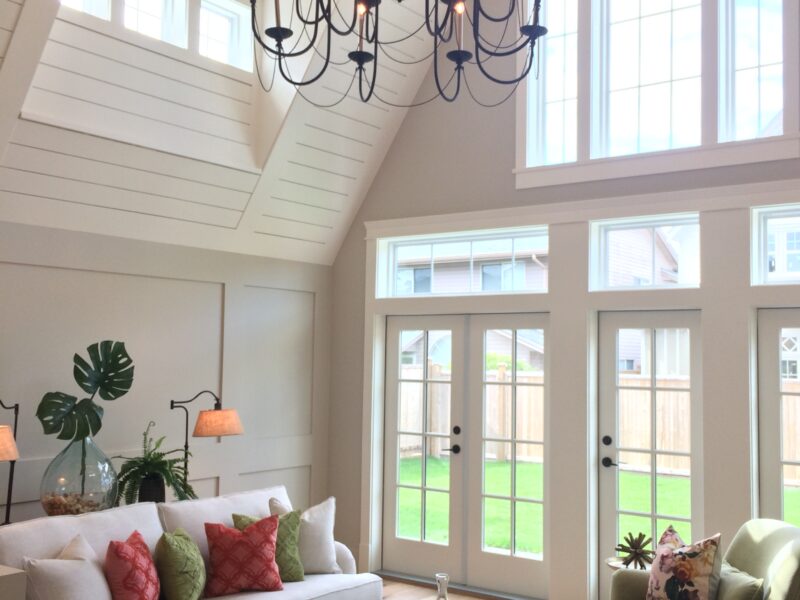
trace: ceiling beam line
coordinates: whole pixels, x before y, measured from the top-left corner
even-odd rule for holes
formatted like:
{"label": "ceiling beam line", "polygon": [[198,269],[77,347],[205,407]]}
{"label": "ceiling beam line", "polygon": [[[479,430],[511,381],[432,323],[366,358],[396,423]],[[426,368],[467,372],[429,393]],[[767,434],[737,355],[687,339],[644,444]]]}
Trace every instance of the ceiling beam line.
{"label": "ceiling beam line", "polygon": [[3,63],[0,69],[0,90],[4,90],[0,97],[0,160],[4,156],[27,94],[32,82],[60,6],[59,0],[28,0],[23,5]]}

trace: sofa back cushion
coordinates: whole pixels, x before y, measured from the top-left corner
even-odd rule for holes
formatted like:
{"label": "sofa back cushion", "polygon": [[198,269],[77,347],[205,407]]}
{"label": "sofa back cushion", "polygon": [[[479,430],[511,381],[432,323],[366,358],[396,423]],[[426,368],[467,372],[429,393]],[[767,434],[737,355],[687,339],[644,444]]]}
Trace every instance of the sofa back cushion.
{"label": "sofa back cushion", "polygon": [[783,521],[768,519],[754,519],[745,523],[736,534],[725,556],[725,560],[732,566],[748,573],[756,579],[763,579],[764,598],[771,600],[794,600],[800,596],[800,529]]}
{"label": "sofa back cushion", "polygon": [[164,530],[172,533],[179,527],[185,530],[197,544],[207,567],[209,563],[209,553],[204,523],[220,523],[230,528],[234,527],[232,516],[234,513],[250,515],[260,518],[270,517],[269,500],[274,497],[291,506],[285,486],[276,486],[269,488],[232,494],[211,498],[159,504],[158,509]]}
{"label": "sofa back cushion", "polygon": [[80,515],[45,517],[0,527],[0,564],[19,569],[24,569],[24,558],[45,559],[56,558],[64,547],[80,532],[98,556],[105,556],[109,541],[117,539],[125,539],[135,530],[139,530],[152,553],[163,531],[155,503],[140,503],[93,513]]}

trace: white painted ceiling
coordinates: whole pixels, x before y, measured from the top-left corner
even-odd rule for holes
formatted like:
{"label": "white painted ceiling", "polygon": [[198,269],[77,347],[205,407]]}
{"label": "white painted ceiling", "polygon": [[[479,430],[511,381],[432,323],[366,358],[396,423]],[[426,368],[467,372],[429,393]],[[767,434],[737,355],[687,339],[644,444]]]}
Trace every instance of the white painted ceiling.
{"label": "white painted ceiling", "polygon": [[[59,0],[0,0],[0,220],[330,265],[407,111],[378,102],[361,103],[354,86],[342,102],[329,108],[315,107],[278,79],[268,95],[253,76],[57,5]],[[378,93],[387,101],[403,104],[413,101],[429,64],[404,65],[383,59],[380,63]],[[302,91],[318,103],[331,104],[350,85],[353,69],[339,38],[332,65],[321,82]],[[393,1],[380,5],[385,35],[407,36],[421,23],[421,11]],[[427,38],[417,33],[396,50],[406,61],[429,53]],[[320,67],[319,57],[304,66],[310,74]]]}

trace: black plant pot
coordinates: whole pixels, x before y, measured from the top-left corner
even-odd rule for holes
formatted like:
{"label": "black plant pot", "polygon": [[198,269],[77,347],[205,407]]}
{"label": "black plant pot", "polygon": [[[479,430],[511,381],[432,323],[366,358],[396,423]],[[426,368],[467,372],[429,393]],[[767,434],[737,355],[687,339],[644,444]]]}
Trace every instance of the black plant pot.
{"label": "black plant pot", "polygon": [[138,498],[138,502],[165,502],[165,482],[161,475],[157,474],[151,474],[144,477],[140,484]]}

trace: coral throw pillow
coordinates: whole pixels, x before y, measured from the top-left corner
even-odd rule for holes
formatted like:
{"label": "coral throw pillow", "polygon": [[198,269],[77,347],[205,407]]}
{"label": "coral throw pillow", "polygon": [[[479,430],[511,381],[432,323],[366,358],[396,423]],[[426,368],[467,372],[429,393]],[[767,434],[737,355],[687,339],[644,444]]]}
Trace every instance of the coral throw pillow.
{"label": "coral throw pillow", "polygon": [[107,551],[104,570],[113,600],[158,600],[160,592],[160,585],[157,571],[148,547],[139,531],[135,531],[125,542],[117,541],[110,541]]}
{"label": "coral throw pillow", "polygon": [[213,597],[231,594],[243,591],[275,591],[283,589],[278,567],[275,559],[277,535],[279,520],[276,515],[261,520],[241,531],[221,524],[206,523],[205,528],[209,549],[209,572],[205,596]]}
{"label": "coral throw pillow", "polygon": [[721,568],[721,553],[719,549],[720,534],[686,546],[673,528],[669,526],[660,539],[651,569],[646,600],[716,600]]}

